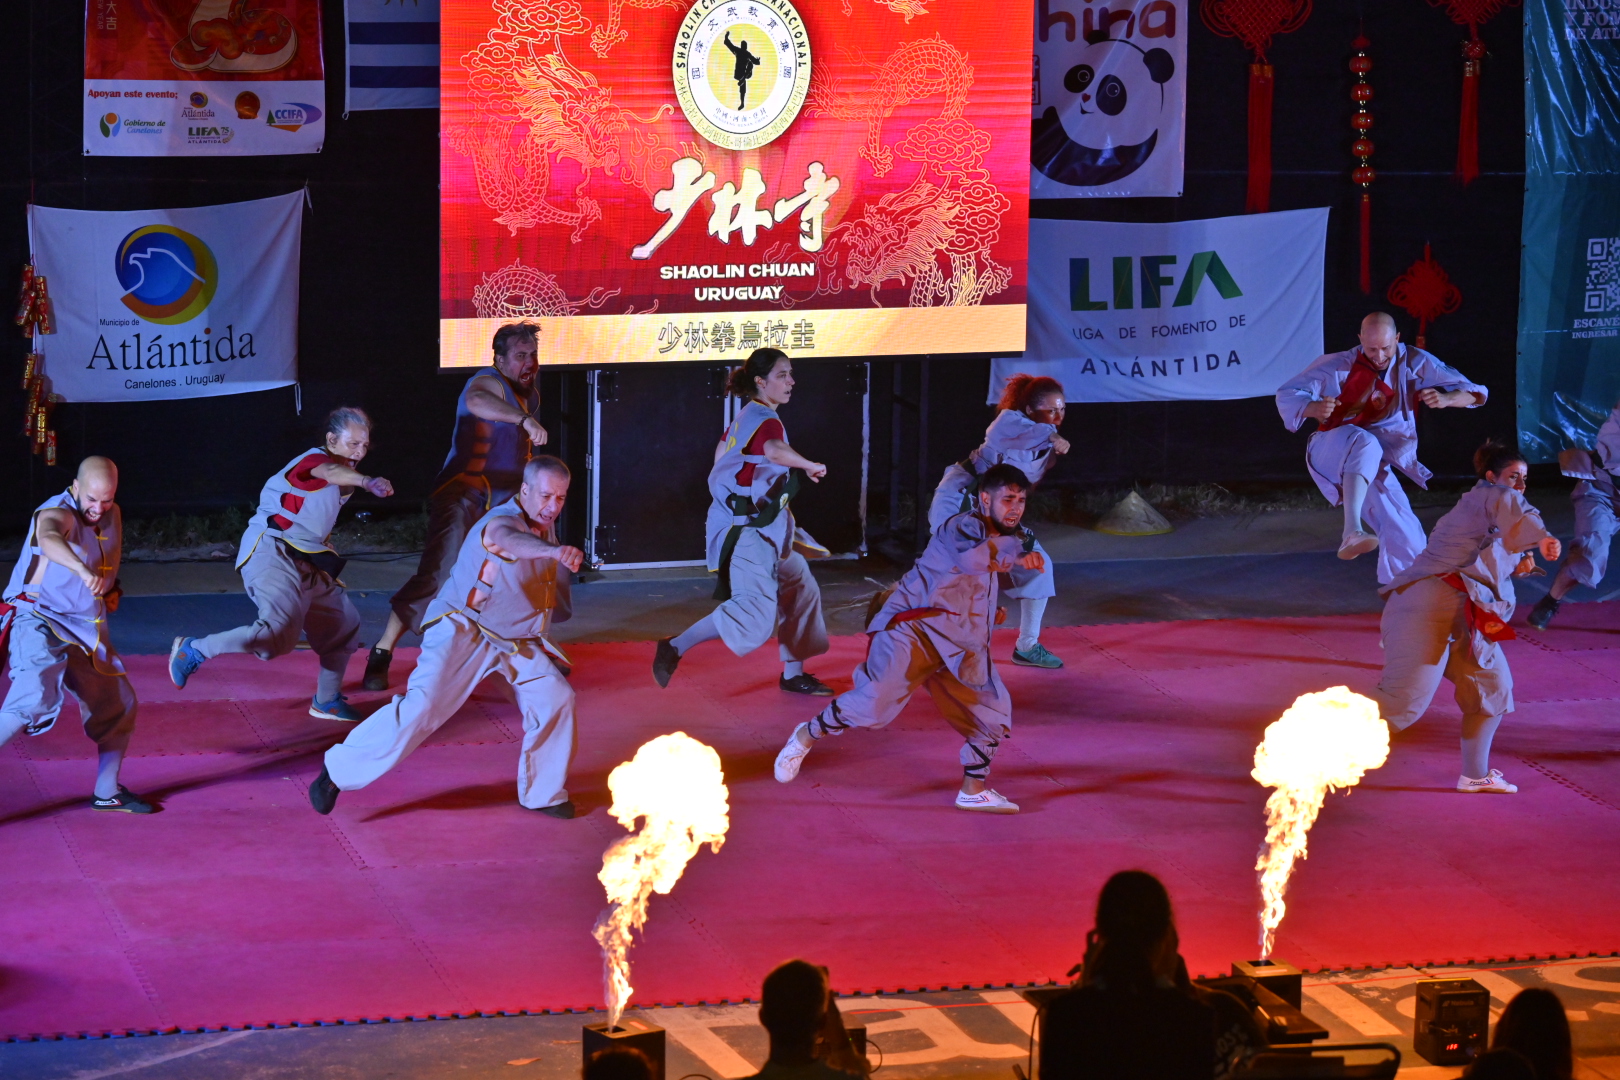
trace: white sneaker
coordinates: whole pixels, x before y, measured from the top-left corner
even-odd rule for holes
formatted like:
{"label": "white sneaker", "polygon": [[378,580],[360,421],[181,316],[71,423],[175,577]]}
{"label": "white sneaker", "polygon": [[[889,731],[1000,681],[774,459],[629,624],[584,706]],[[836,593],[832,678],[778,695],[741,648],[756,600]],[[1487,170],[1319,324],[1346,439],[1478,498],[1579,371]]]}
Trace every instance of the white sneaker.
{"label": "white sneaker", "polygon": [[1460,775],[1456,790],[1467,793],[1517,793],[1517,786],[1506,781],[1499,770],[1492,769],[1487,777],[1475,779]]}
{"label": "white sneaker", "polygon": [[1338,550],[1338,558],[1342,560],[1351,560],[1377,549],[1380,543],[1376,536],[1360,531],[1344,537]]}
{"label": "white sneaker", "polygon": [[801,732],[808,733],[809,727],[808,723],[800,723],[774,761],[774,775],[777,782],[786,783],[791,781],[798,775],[803,760],[810,751],[810,747],[803,745],[798,738]]}
{"label": "white sneaker", "polygon": [[992,789],[986,788],[977,794],[969,794],[958,791],[955,801],[955,806],[960,809],[984,813],[1007,814],[1019,813],[1019,806]]}

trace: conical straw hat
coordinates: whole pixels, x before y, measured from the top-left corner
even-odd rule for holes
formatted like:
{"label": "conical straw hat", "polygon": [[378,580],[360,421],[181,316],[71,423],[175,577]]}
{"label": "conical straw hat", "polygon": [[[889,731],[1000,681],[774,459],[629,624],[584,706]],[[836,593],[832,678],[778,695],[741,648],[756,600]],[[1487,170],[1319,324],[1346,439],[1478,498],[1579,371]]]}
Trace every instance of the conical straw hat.
{"label": "conical straw hat", "polygon": [[1132,490],[1096,524],[1096,531],[1113,535],[1134,536],[1156,535],[1171,532],[1173,528],[1166,518],[1136,492]]}

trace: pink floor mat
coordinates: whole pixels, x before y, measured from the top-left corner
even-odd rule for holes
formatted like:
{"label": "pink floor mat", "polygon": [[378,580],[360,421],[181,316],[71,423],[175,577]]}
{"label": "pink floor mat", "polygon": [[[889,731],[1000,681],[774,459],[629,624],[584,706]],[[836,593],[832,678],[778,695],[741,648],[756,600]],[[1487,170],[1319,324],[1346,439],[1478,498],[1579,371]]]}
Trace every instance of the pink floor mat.
{"label": "pink floor mat", "polygon": [[[714,643],[688,657],[667,691],[650,679],[651,644],[574,645],[581,739],[570,788],[583,817],[564,823],[515,804],[516,712],[489,686],[397,771],[318,817],[305,797],[321,751],[346,729],[305,715],[315,667],[308,652],[266,664],[242,656],[213,660],[183,693],[169,685],[160,656],[129,660],[142,711],[124,782],[161,800],[164,812],[145,818],[85,809],[94,759],[71,707],[53,732],[0,749],[0,1036],[583,1007],[601,1001],[599,955],[589,932],[604,900],[595,876],[604,847],[624,833],[607,814],[606,774],[651,736],[682,729],[720,751],[731,790],[732,829],[721,853],[700,852],[671,896],[655,898],[645,940],[631,952],[638,1003],[748,998],[770,965],[797,954],[828,965],[839,989],[872,991],[1058,979],[1081,955],[1097,888],[1112,871],[1139,866],[1164,878],[1176,904],[1184,955],[1197,973],[1255,954],[1257,895],[1253,869],[1266,793],[1247,776],[1259,734],[1297,694],[1339,684],[1366,691],[1379,675],[1375,616],[1122,625],[1049,630],[1043,639],[1068,665],[1060,672],[1002,666],[1015,702],[1015,734],[995,764],[994,786],[1024,806],[1018,817],[979,817],[952,809],[958,740],[923,695],[891,728],[823,741],[792,785],[774,783],[770,764],[793,725],[816,711],[811,700],[780,693],[767,651],[739,661]],[[1493,763],[1522,788],[1517,797],[1457,795],[1457,711],[1448,692],[1351,796],[1329,798],[1294,883],[1275,954],[1307,968],[1620,949],[1620,603],[1567,606],[1554,628],[1508,644],[1520,707],[1502,726]],[[865,646],[862,638],[841,638],[811,668],[842,689]],[[354,693],[364,712],[384,696]]]}

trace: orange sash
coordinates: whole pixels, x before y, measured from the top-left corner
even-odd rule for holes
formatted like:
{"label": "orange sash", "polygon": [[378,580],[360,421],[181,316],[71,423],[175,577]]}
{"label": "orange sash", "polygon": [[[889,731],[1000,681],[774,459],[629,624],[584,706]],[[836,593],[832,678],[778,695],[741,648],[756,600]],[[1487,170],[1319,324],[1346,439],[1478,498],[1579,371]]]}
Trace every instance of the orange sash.
{"label": "orange sash", "polygon": [[1494,613],[1476,603],[1468,594],[1460,573],[1451,573],[1440,578],[1444,583],[1465,594],[1467,605],[1467,615],[1470,628],[1476,630],[1489,641],[1496,642],[1517,639],[1516,632]]}

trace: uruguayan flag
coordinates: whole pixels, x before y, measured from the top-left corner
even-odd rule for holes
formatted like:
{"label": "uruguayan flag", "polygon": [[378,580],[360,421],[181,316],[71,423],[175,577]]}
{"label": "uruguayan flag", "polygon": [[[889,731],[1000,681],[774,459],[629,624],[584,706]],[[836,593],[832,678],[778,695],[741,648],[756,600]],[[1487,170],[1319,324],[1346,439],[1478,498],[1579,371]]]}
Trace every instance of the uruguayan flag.
{"label": "uruguayan flag", "polygon": [[347,80],[346,111],[435,107],[439,107],[439,0],[345,0],[347,43]]}

